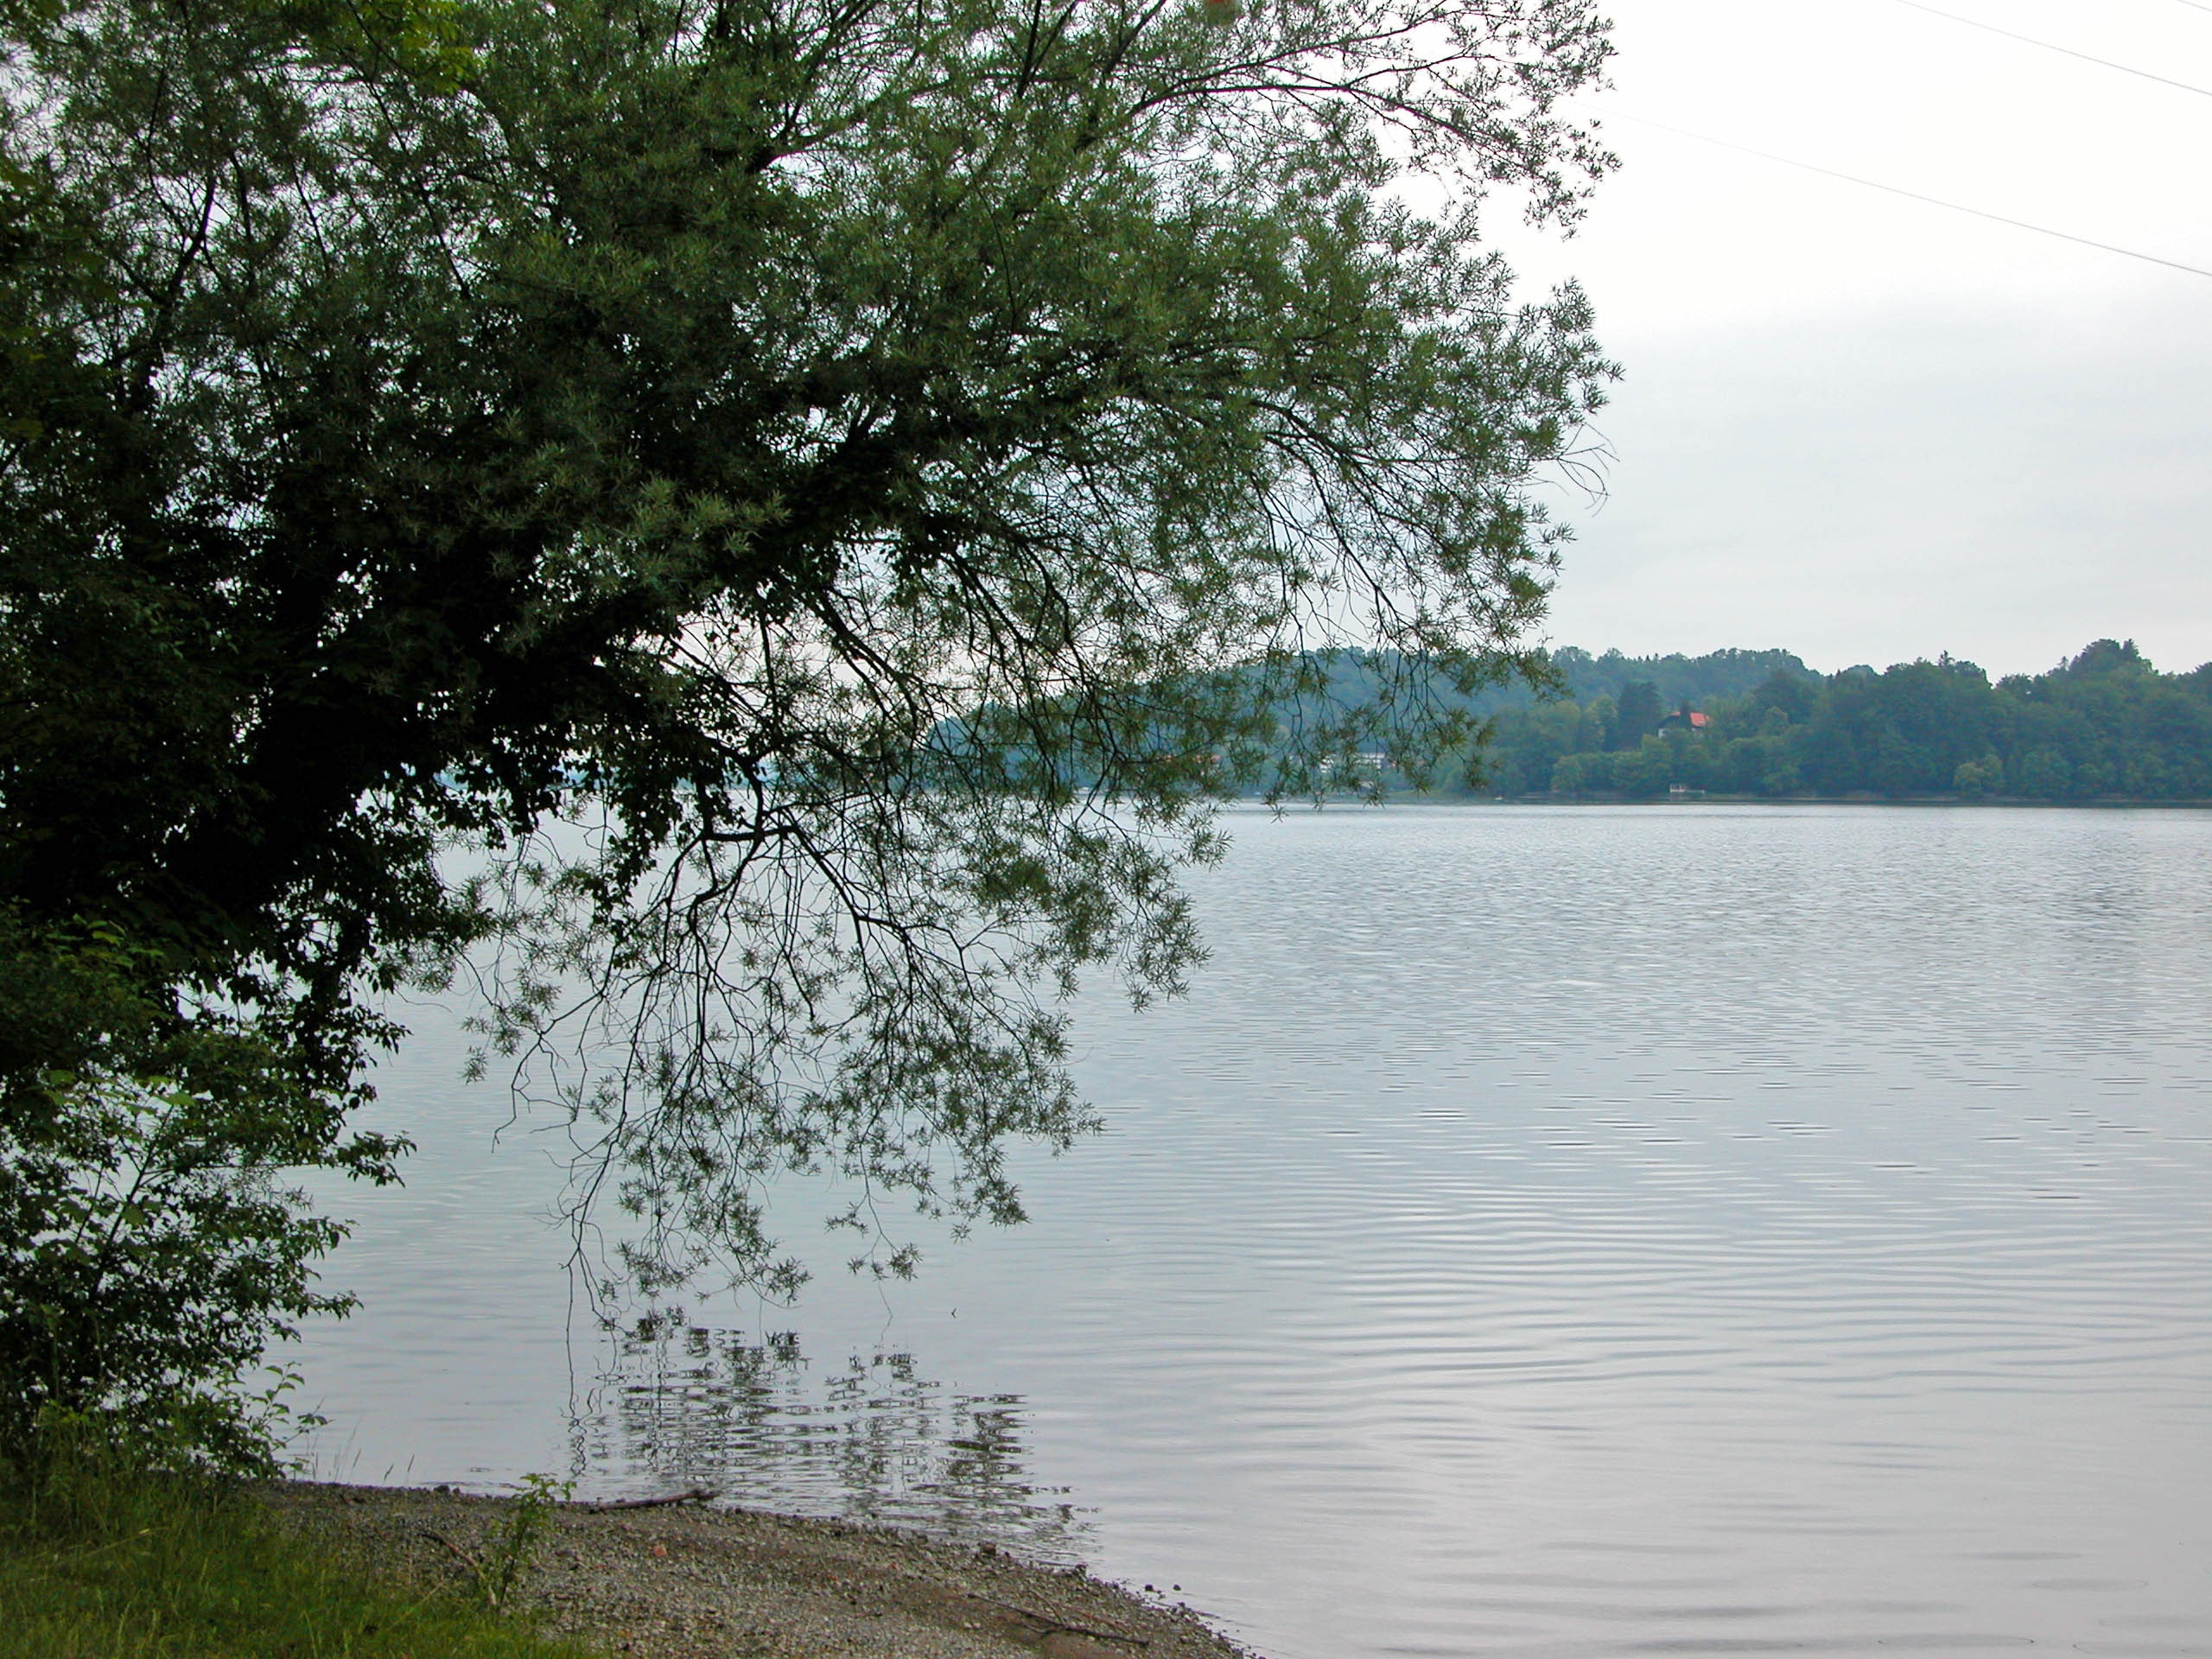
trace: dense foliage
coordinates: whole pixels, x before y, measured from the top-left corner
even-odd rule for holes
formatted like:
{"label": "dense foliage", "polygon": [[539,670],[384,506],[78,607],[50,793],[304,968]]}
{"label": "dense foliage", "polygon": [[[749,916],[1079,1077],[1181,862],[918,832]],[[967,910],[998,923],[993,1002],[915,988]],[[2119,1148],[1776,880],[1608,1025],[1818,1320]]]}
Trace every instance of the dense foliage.
{"label": "dense foliage", "polygon": [[[1465,733],[1464,694],[1522,664],[1557,544],[1528,486],[1569,450],[1605,375],[1573,289],[1524,306],[1476,232],[1488,191],[1564,220],[1606,159],[1558,110],[1610,49],[1589,0],[1296,0],[1002,6],[976,0],[6,0],[0,142],[0,933],[10,1020],[0,1037],[0,1432],[48,1403],[139,1401],[224,1373],[253,1338],[314,1305],[306,1265],[331,1237],[289,1205],[278,1172],[308,1164],[385,1176],[395,1147],[348,1134],[386,991],[474,957],[521,1087],[565,1109],[594,1193],[630,1211],[626,1261],[651,1286],[713,1261],[755,1283],[796,1281],[762,1223],[764,1184],[791,1167],[843,1176],[861,1226],[887,1192],[956,1217],[1019,1215],[1001,1156],[1013,1136],[1065,1144],[1090,1123],[1065,1076],[1054,995],[1084,969],[1116,971],[1138,996],[1176,986],[1199,950],[1173,874],[1215,849],[1207,815],[1297,708],[1281,781],[1338,779],[1372,747],[1416,779]],[[1313,653],[1348,641],[1369,648],[1368,707],[1342,706]]]}
{"label": "dense foliage", "polygon": [[[1893,799],[1935,796],[2046,801],[2212,799],[2212,663],[2184,674],[2161,674],[2129,643],[2101,640],[2046,674],[1990,679],[1976,665],[1948,658],[1815,677],[1786,653],[1731,652],[1699,658],[1629,658],[1561,652],[1557,659],[1576,696],[1496,711],[1496,743],[1484,760],[1484,793],[1658,798],[1675,787],[1761,797],[1872,795]],[[1691,709],[1707,717],[1701,727],[1681,718]]]}

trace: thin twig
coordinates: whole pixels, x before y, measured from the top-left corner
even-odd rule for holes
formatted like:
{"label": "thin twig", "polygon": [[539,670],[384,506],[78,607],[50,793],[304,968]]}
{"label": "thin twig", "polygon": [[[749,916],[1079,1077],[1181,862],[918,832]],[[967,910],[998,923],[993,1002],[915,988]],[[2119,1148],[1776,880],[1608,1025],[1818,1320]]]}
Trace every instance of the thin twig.
{"label": "thin twig", "polygon": [[610,1500],[586,1503],[574,1506],[586,1512],[596,1513],[613,1511],[645,1510],[692,1502],[709,1503],[719,1495],[715,1490],[703,1487],[695,1487],[678,1493],[658,1497]]}
{"label": "thin twig", "polygon": [[1143,1648],[1151,1646],[1150,1639],[1119,1632],[1094,1629],[1070,1623],[1059,1618],[969,1588],[963,1588],[963,1594],[976,1599],[984,1601],[1020,1615],[1046,1627],[1046,1634],[1064,1632],[1121,1644]]}
{"label": "thin twig", "polygon": [[416,1529],[423,1535],[442,1545],[474,1573],[480,1577],[481,1568],[474,1556],[442,1534],[427,1527],[419,1527]]}

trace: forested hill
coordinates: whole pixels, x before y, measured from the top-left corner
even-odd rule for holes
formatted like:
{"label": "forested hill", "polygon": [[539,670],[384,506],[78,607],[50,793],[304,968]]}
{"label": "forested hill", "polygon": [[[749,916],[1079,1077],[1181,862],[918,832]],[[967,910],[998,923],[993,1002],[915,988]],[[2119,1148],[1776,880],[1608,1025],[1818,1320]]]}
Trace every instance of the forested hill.
{"label": "forested hill", "polygon": [[[1640,682],[1648,684],[1669,709],[1687,702],[1701,709],[1707,703],[1747,695],[1777,672],[1802,679],[1814,676],[1796,654],[1783,650],[1724,650],[1694,658],[1679,654],[1633,658],[1611,649],[1598,657],[1577,647],[1566,647],[1551,653],[1550,661],[1565,680],[1569,696],[1583,704],[1607,696],[1618,705],[1628,689]],[[1511,704],[1526,708],[1535,699],[1517,685]]]}
{"label": "forested hill", "polygon": [[[1607,697],[1617,704],[1630,687],[1643,682],[1670,708],[1687,701],[1697,704],[1748,694],[1776,672],[1810,678],[1813,673],[1796,654],[1783,650],[1725,650],[1694,658],[1676,654],[1630,658],[1614,649],[1598,655],[1571,645],[1548,653],[1548,659],[1560,677],[1567,695],[1583,705]],[[1350,651],[1323,653],[1331,698],[1348,702],[1375,695],[1382,679]],[[1443,700],[1481,715],[1530,708],[1540,697],[1525,682],[1515,677],[1459,699],[1446,695]]]}
{"label": "forested hill", "polygon": [[1470,791],[1482,796],[1656,798],[1678,788],[1748,796],[2009,798],[2041,801],[2212,799],[2212,662],[2183,674],[2160,674],[2131,642],[2098,641],[2050,672],[1991,680],[1978,665],[1948,658],[1817,676],[1789,652],[1726,651],[1702,657],[1629,658],[1567,649],[1554,655],[1568,694],[1552,702],[1491,694],[1495,736]]}

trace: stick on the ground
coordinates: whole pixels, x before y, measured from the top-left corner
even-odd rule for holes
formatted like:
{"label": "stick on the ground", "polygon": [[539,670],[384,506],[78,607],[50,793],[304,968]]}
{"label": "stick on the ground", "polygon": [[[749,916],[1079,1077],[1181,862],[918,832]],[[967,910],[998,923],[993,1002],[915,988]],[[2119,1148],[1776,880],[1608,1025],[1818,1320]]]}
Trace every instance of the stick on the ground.
{"label": "stick on the ground", "polygon": [[1046,1628],[1047,1634],[1063,1632],[1124,1645],[1143,1648],[1151,1646],[1150,1639],[1121,1632],[1094,1629],[1070,1623],[1057,1616],[971,1589],[964,1589],[960,1592],[974,1599],[988,1602],[1017,1613]]}
{"label": "stick on the ground", "polygon": [[695,1487],[681,1492],[658,1497],[611,1500],[585,1503],[576,1506],[588,1512],[645,1510],[687,1503],[712,1501],[718,1494],[715,1489]]}
{"label": "stick on the ground", "polygon": [[426,1527],[419,1527],[416,1529],[421,1535],[442,1544],[474,1573],[481,1573],[475,1557],[442,1534]]}

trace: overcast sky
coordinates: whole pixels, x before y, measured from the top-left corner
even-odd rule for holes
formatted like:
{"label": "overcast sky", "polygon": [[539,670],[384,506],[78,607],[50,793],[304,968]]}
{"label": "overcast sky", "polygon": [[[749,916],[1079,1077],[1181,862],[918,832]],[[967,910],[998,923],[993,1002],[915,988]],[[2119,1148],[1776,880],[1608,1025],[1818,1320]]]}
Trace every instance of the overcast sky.
{"label": "overcast sky", "polygon": [[[1622,162],[1573,239],[1496,232],[1533,283],[1576,275],[1595,300],[1603,341],[1625,372],[1599,424],[1614,454],[1605,499],[1559,499],[1577,532],[1552,607],[1553,642],[1646,652],[1783,645],[1822,671],[1954,652],[1998,673],[2043,670],[2098,636],[2133,637],[2162,669],[2193,668],[2212,652],[2212,280],[1943,210],[1663,130],[1653,122],[2212,270],[2212,95],[2165,86],[1885,0],[1616,0],[1615,88],[1592,101]],[[1941,0],[1942,10],[2212,90],[2212,7],[2178,0]]]}

